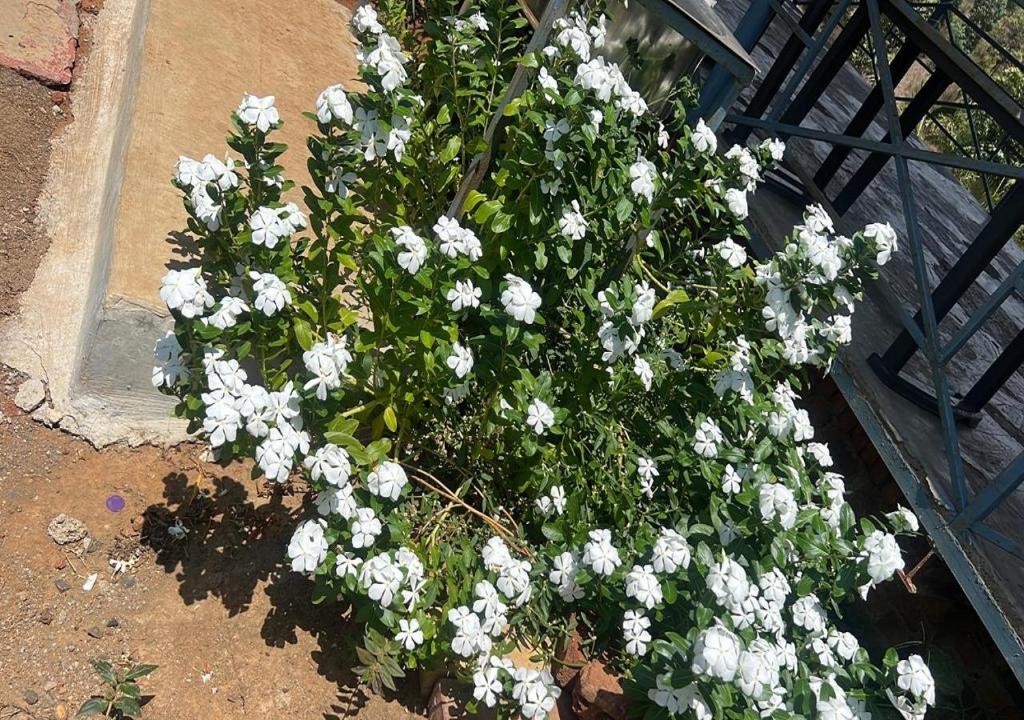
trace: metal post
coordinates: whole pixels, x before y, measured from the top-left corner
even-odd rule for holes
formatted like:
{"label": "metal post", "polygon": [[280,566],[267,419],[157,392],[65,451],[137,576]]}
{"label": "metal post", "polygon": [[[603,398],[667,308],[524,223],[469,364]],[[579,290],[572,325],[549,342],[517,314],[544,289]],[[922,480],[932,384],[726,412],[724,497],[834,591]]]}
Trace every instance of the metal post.
{"label": "metal post", "polygon": [[1000,354],[992,364],[958,404],[958,410],[975,413],[980,411],[994,395],[1016,371],[1024,361],[1024,330],[1022,330]]}
{"label": "metal post", "polygon": [[[935,289],[932,295],[937,320],[941,320],[950,311],[967,289],[985,269],[1024,221],[1024,183],[1018,181],[997,206],[988,222]],[[917,350],[917,346],[909,332],[903,330],[879,360],[891,374],[898,374]],[[922,315],[920,311],[914,317],[914,323],[922,327]]]}
{"label": "metal post", "polygon": [[[932,74],[900,116],[901,135],[905,137],[912,133],[934,104],[949,86],[951,81],[940,69]],[[889,160],[889,156],[874,152],[866,159],[845,185],[833,202],[833,206],[840,215],[845,214]],[[890,142],[892,134],[887,132],[881,142]]]}
{"label": "metal post", "polygon": [[861,3],[853,15],[811,73],[801,89],[779,118],[780,122],[790,124],[799,125],[812,108],[817,100],[862,40],[868,28],[868,15]]}
{"label": "metal post", "polygon": [[954,517],[950,524],[950,529],[957,533],[970,529],[974,525],[988,517],[995,508],[1019,486],[1024,478],[1024,453],[1021,453],[995,478],[980,492],[976,495],[966,507]]}
{"label": "metal post", "polygon": [[[798,35],[792,34],[774,61],[771,68],[758,88],[744,112],[749,117],[761,118],[777,94],[790,71],[797,62],[804,50],[804,43]],[[806,33],[813,35],[825,16],[831,4],[831,0],[816,0],[805,9],[799,25]],[[733,131],[735,142],[743,145],[753,129],[747,126],[739,126]]]}
{"label": "metal post", "polygon": [[[740,22],[734,34],[741,47],[749,53],[758,44],[775,16],[775,11],[770,0],[754,0]],[[725,101],[729,95],[729,86],[736,84],[729,70],[717,63],[710,73],[702,89],[697,114],[701,117],[706,117],[712,109],[722,108],[728,110]]]}

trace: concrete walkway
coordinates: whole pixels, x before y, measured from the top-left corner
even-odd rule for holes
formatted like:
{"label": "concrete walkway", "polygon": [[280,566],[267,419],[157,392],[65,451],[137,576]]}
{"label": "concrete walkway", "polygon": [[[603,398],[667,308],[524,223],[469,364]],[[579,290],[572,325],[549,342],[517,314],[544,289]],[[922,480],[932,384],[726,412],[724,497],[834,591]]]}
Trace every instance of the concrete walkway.
{"label": "concrete walkway", "polygon": [[312,110],[316,96],[328,84],[353,81],[357,66],[349,26],[350,10],[333,0],[108,0],[98,20],[91,59],[71,97],[75,122],[56,150],[41,212],[53,241],[15,320],[0,328],[0,360],[47,383],[52,404],[37,410],[41,419],[80,434],[99,446],[124,439],[130,443],[179,441],[185,437],[183,425],[169,417],[173,403],[150,387],[153,342],[171,322],[158,297],[159,281],[171,259],[182,260],[171,234],[184,228],[186,214],[170,181],[178,155],[225,154],[230,115],[244,91],[274,95],[286,124],[278,137],[292,148],[283,161],[289,176],[300,184],[306,181],[304,139],[312,125],[300,112]]}

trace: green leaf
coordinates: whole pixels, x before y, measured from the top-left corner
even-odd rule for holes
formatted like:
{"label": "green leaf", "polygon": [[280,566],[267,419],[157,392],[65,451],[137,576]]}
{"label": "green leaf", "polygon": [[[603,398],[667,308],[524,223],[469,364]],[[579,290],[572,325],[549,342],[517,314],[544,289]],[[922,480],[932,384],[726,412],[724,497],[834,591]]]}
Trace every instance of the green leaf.
{"label": "green leaf", "polygon": [[392,432],[396,432],[398,427],[398,421],[394,409],[390,406],[385,408],[383,415],[385,426]]}
{"label": "green leaf", "polygon": [[127,697],[121,697],[114,701],[114,707],[126,716],[129,717],[134,717],[141,714],[141,708],[139,702],[135,698]]}
{"label": "green leaf", "polygon": [[445,163],[451,162],[457,155],[461,147],[461,137],[456,135],[451,138],[442,152],[440,153],[439,158],[440,162]]}
{"label": "green leaf", "polygon": [[447,104],[444,104],[439,110],[436,116],[436,121],[440,126],[446,125],[451,121],[451,112]]}
{"label": "green leaf", "polygon": [[312,329],[309,323],[304,319],[296,316],[293,320],[293,326],[296,339],[302,349],[306,351],[310,350],[314,343],[314,338]]}
{"label": "green leaf", "polygon": [[128,681],[134,680],[139,678],[147,676],[156,670],[160,666],[153,664],[141,664],[133,667],[125,676],[125,680]]}
{"label": "green leaf", "polygon": [[93,697],[83,703],[76,714],[77,717],[85,717],[105,714],[107,709],[108,704],[106,700],[100,697]]}
{"label": "green leaf", "polygon": [[680,289],[676,289],[671,291],[665,298],[655,305],[653,312],[653,318],[657,318],[670,308],[678,304],[687,302],[689,298],[686,292]]}
{"label": "green leaf", "polygon": [[474,213],[474,219],[478,225],[482,225],[502,207],[501,201],[497,200],[490,200],[481,203]]}
{"label": "green leaf", "polygon": [[117,683],[116,673],[111,663],[106,660],[97,659],[90,662],[95,672],[108,684],[113,685]]}
{"label": "green leaf", "polygon": [[557,528],[550,524],[544,524],[541,529],[542,533],[545,538],[554,542],[560,542],[564,541],[564,534]]}

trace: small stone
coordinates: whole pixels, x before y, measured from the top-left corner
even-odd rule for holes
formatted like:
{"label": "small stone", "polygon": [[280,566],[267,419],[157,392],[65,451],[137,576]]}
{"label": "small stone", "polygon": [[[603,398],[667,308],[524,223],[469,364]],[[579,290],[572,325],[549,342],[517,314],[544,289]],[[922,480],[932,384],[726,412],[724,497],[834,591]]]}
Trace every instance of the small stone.
{"label": "small stone", "polygon": [[23,412],[30,413],[38,407],[45,401],[46,395],[45,385],[37,379],[32,378],[26,381],[20,386],[15,398],[15,403]]}
{"label": "small stone", "polygon": [[48,526],[48,533],[52,540],[59,545],[64,545],[79,541],[88,536],[88,530],[84,523],[68,515],[61,513],[52,519]]}
{"label": "small stone", "polygon": [[111,628],[116,628],[120,626],[119,620],[115,617],[111,617],[106,623],[106,627]]}
{"label": "small stone", "polygon": [[71,585],[67,581],[62,578],[58,578],[55,582],[57,588],[61,593],[66,592],[71,589]]}
{"label": "small stone", "polygon": [[123,588],[129,589],[134,587],[137,582],[134,576],[129,575],[125,575],[120,578],[120,583]]}
{"label": "small stone", "polygon": [[61,703],[56,706],[54,710],[54,716],[55,720],[68,720],[68,709],[65,704]]}
{"label": "small stone", "polygon": [[573,709],[581,720],[589,720],[606,716],[614,720],[626,720],[630,704],[624,694],[620,677],[612,673],[599,661],[591,661],[582,668],[573,692]]}
{"label": "small stone", "polygon": [[53,680],[49,680],[44,686],[44,691],[49,693],[55,690],[59,685],[58,681]]}
{"label": "small stone", "polygon": [[50,625],[53,620],[52,609],[46,608],[39,614],[38,618],[39,622],[45,625]]}
{"label": "small stone", "polygon": [[86,554],[92,554],[96,552],[101,549],[102,545],[99,541],[94,538],[89,537],[85,542],[85,550]]}
{"label": "small stone", "polygon": [[31,705],[35,705],[39,700],[39,695],[33,690],[29,689],[24,692],[23,698],[27,704]]}
{"label": "small stone", "polygon": [[93,626],[87,630],[87,634],[91,637],[95,639],[101,639],[104,637],[104,633],[103,629],[97,626]]}

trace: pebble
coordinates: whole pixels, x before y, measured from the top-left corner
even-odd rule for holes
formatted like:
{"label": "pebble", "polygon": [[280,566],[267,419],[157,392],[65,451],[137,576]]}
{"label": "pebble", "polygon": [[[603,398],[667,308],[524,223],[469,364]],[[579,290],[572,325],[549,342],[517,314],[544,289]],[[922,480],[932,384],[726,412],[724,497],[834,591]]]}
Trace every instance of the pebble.
{"label": "pebble", "polygon": [[84,523],[77,519],[62,513],[53,518],[48,525],[48,533],[52,540],[59,545],[64,545],[79,541],[88,536],[88,530]]}
{"label": "pebble", "polygon": [[66,592],[71,589],[71,585],[67,581],[62,578],[58,578],[55,582],[57,588],[61,593]]}
{"label": "pebble", "polygon": [[35,705],[39,700],[39,695],[33,690],[29,689],[24,692],[23,698],[27,704],[31,705]]}
{"label": "pebble", "polygon": [[39,614],[38,618],[39,622],[45,625],[49,625],[53,620],[53,614],[51,609],[46,608]]}
{"label": "pebble", "polygon": [[91,637],[95,639],[101,639],[104,637],[104,633],[102,629],[98,626],[94,626],[87,629],[87,634]]}
{"label": "pebble", "polygon": [[111,628],[116,628],[120,626],[120,622],[116,617],[112,617],[106,622],[106,627]]}
{"label": "pebble", "polygon": [[96,552],[101,549],[102,545],[99,541],[94,538],[89,537],[86,541],[85,546],[85,552],[88,554],[92,554]]}
{"label": "pebble", "polygon": [[29,379],[20,386],[15,397],[15,404],[23,411],[27,413],[31,412],[44,402],[46,397],[46,392],[45,385],[37,379]]}
{"label": "pebble", "polygon": [[130,575],[123,575],[120,581],[121,587],[128,589],[133,588],[137,582],[134,576]]}
{"label": "pebble", "polygon": [[65,704],[61,703],[56,706],[54,712],[54,716],[55,720],[68,720],[68,709]]}

